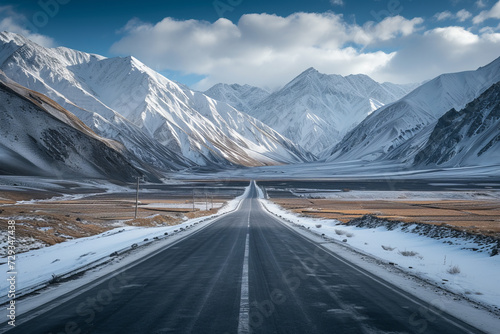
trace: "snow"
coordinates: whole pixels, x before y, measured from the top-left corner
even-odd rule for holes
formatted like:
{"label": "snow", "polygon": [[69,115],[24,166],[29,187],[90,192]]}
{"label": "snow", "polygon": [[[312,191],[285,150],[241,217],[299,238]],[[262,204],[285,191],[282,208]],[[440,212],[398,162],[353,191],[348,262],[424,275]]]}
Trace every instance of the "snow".
{"label": "snow", "polygon": [[246,112],[268,125],[283,135],[316,155],[340,141],[346,133],[376,109],[386,104],[397,100],[410,91],[408,88],[396,85],[381,85],[365,75],[350,75],[346,77],[338,75],[327,75],[310,68],[298,76],[280,90],[268,96]]}
{"label": "snow", "polygon": [[[439,240],[401,230],[402,229],[388,230],[384,227],[372,228],[361,228],[344,225],[337,220],[321,219],[304,217],[288,211],[265,199],[263,193],[259,189],[260,201],[267,210],[296,225],[301,225],[319,235],[323,234],[329,239],[346,244],[359,251],[382,260],[386,263],[395,263],[397,267],[406,272],[432,282],[448,290],[465,297],[490,306],[500,307],[500,289],[498,285],[498,277],[500,277],[500,256],[491,256],[486,252],[476,252],[464,249],[473,247],[470,241],[445,239]],[[456,265],[461,272],[452,275],[447,271]],[[405,256],[401,254],[405,252],[417,252],[412,256]],[[452,244],[444,243],[449,240]]]}
{"label": "snow", "polygon": [[[52,246],[34,250],[16,255],[17,275],[16,287],[17,291],[16,295],[20,296],[46,285],[54,275],[59,277],[78,272],[109,260],[112,253],[116,252],[120,253],[130,249],[133,244],[143,245],[158,241],[154,239],[159,238],[162,243],[169,242],[170,235],[175,234],[187,235],[213,222],[223,214],[233,211],[238,207],[241,200],[248,195],[250,187],[247,187],[243,194],[230,201],[215,214],[208,216],[192,219],[178,225],[161,227],[119,227],[94,236],[66,241]],[[0,272],[7,272],[7,257],[0,257]],[[2,280],[0,284],[0,290],[7,291],[7,280]],[[0,296],[0,303],[5,301],[6,296]]]}
{"label": "snow", "polygon": [[[347,192],[337,191],[324,192],[324,190],[316,190],[308,189],[307,191],[301,192],[293,192],[291,193],[298,197],[311,198],[323,198],[341,200],[389,200],[420,201],[464,200],[500,200],[500,192],[496,191],[418,191],[359,191],[355,190]],[[450,186],[454,184],[443,184],[446,186]]]}
{"label": "snow", "polygon": [[[299,162],[309,160],[313,157],[289,140],[262,123],[225,103],[216,101],[201,93],[192,91],[187,88],[169,80],[151,69],[133,57],[106,58],[65,48],[45,48],[14,34],[0,33],[0,54],[5,53],[5,61],[0,68],[12,80],[49,97],[74,114],[98,134],[122,143],[137,157],[136,165],[143,161],[162,170],[176,170],[197,165],[206,166],[235,164],[249,166]],[[18,49],[11,47],[13,39],[17,43]]]}
{"label": "snow", "polygon": [[231,85],[219,83],[204,92],[204,94],[218,101],[221,101],[228,104],[241,111],[248,112],[253,109],[253,107],[265,98],[271,94],[260,88],[248,85],[243,85],[233,84]]}
{"label": "snow", "polygon": [[[149,203],[145,205],[141,205],[141,208],[181,208],[192,209],[193,205],[192,203]],[[223,203],[221,202],[214,202],[212,207],[212,203],[209,197],[208,202],[208,208],[218,208],[222,207]],[[195,208],[201,210],[205,210],[207,206],[206,202],[196,202],[195,200]]]}
{"label": "snow", "polygon": [[[363,159],[368,160],[374,160],[380,158],[404,144],[417,148],[428,139],[432,129],[439,118],[451,109],[460,110],[468,103],[475,99],[496,82],[500,81],[500,57],[491,63],[474,71],[469,71],[457,73],[443,74],[417,88],[399,100],[378,109],[365,119],[343,138],[341,142],[322,156],[328,161],[342,161]],[[391,158],[408,158],[409,150],[403,150],[398,157],[392,154]],[[428,132],[420,138],[416,135],[426,130]]]}

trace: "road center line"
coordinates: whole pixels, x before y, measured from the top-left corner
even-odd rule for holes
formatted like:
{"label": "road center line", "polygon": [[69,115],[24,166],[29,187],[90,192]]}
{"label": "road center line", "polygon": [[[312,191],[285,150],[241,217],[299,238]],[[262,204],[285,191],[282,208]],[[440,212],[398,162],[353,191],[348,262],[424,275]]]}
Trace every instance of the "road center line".
{"label": "road center line", "polygon": [[249,272],[248,268],[249,248],[249,233],[247,230],[245,245],[244,259],[242,273],[241,291],[240,304],[239,321],[238,328],[238,334],[246,334],[250,332],[249,329]]}

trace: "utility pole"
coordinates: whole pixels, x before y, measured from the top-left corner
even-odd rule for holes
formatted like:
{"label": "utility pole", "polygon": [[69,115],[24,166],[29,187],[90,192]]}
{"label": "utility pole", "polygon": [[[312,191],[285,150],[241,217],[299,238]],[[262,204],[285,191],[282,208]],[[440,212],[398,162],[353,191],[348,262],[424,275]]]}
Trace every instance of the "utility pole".
{"label": "utility pole", "polygon": [[211,195],[211,209],[213,209],[213,195]]}
{"label": "utility pole", "polygon": [[207,194],[205,191],[205,195],[206,207],[206,211],[208,211],[208,201]]}
{"label": "utility pole", "polygon": [[141,177],[137,176],[136,194],[135,212],[134,219],[137,219],[138,207],[139,191],[139,184],[140,178]]}
{"label": "utility pole", "polygon": [[192,192],[193,202],[193,210],[192,210],[194,213],[195,209],[195,192],[193,188]]}

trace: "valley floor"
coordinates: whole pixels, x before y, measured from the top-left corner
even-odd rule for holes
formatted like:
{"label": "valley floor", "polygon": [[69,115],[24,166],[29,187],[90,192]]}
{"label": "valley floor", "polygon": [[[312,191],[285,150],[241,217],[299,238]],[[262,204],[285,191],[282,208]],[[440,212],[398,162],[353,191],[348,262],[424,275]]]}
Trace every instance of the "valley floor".
{"label": "valley floor", "polygon": [[[431,283],[437,287],[456,294],[456,298],[469,300],[480,304],[500,315],[500,290],[496,281],[500,274],[500,255],[494,255],[498,250],[498,232],[495,238],[472,233],[462,233],[461,228],[432,224],[408,223],[377,218],[373,216],[359,216],[363,214],[373,213],[373,208],[378,208],[377,201],[358,203],[366,205],[363,212],[350,212],[345,208],[350,202],[332,201],[312,201],[308,203],[309,209],[298,208],[308,200],[278,199],[261,200],[269,211],[308,233],[322,237],[327,243],[342,244],[364,256],[375,259],[384,265],[388,264],[405,273]],[[338,205],[333,213],[321,213],[328,205]],[[344,214],[357,218],[345,223],[332,217],[346,218]],[[409,204],[404,202],[391,208],[403,207],[399,216],[405,216],[404,206]],[[425,219],[425,209],[413,210],[422,214],[421,219]],[[321,203],[321,208],[310,209],[315,204]],[[413,222],[418,220],[418,216],[411,216]],[[494,225],[496,229],[500,223],[497,221]],[[384,206],[391,207],[391,201]],[[491,227],[486,229],[491,233]],[[374,205],[371,210],[369,204]],[[474,232],[479,232],[475,227]]]}
{"label": "valley floor", "polygon": [[[437,313],[445,310],[464,317],[465,321],[479,325],[488,332],[496,325],[500,311],[500,291],[496,280],[500,273],[500,256],[490,256],[491,248],[485,249],[476,241],[447,236],[433,239],[424,233],[412,233],[417,224],[386,226],[378,221],[366,218],[365,226],[348,225],[332,218],[304,216],[304,212],[287,210],[265,198],[265,192],[259,190],[259,200],[264,209],[281,218],[288,227],[362,268],[418,296],[429,303],[421,311],[425,313],[426,307]],[[49,284],[44,293],[20,301],[25,311],[58,295],[81,285],[81,279],[72,277],[72,281],[59,283],[73,271],[91,268],[100,263],[108,263],[104,268],[98,267],[82,277],[84,281],[121,266],[149,253],[210,224],[215,215],[182,221],[179,225],[158,224],[154,227],[132,226],[121,226],[93,236],[69,240],[53,246],[29,251],[18,256],[19,270],[18,290],[26,292]],[[71,198],[32,202],[18,203],[21,212],[32,208],[32,212],[18,213],[37,215],[41,209],[49,211],[58,207],[65,208],[71,217],[84,211],[80,207],[87,201],[88,214],[92,213],[92,206],[108,205],[109,214],[118,218],[134,214],[130,198],[133,192],[120,191],[89,195],[84,198]],[[161,191],[149,189],[142,198],[141,215],[152,215],[150,210],[172,210],[188,210],[186,203],[182,203],[193,190],[193,184],[180,183],[166,187]],[[290,208],[306,201],[313,203],[322,203],[322,209],[337,210],[334,214],[349,215],[348,208],[354,201],[328,200],[330,204],[339,206],[328,208],[324,203],[301,197],[280,198],[281,204]],[[242,192],[241,184],[219,185],[220,193],[213,198],[227,199]],[[367,212],[356,212],[356,216],[373,210],[386,210],[380,204],[396,205],[399,201],[370,201],[365,198],[360,205],[366,205]],[[232,210],[239,210],[241,196],[219,210],[219,215]],[[400,202],[402,206],[393,209],[398,210],[416,200],[412,198]],[[180,197],[176,201],[157,198],[160,194],[164,197],[170,191],[170,198]],[[106,210],[96,210],[103,222]],[[200,209],[208,203],[196,202]],[[6,261],[1,261],[0,268],[6,266]],[[410,214],[401,209],[401,216]],[[19,222],[24,224],[26,219],[21,217]],[[112,206],[117,206],[116,212],[111,211]],[[5,210],[15,205],[4,205]],[[199,195],[208,191],[208,185]],[[479,251],[472,251],[471,247],[477,247]],[[49,229],[40,229],[44,234]],[[352,196],[354,192],[343,192]],[[302,195],[308,192],[302,189]]]}
{"label": "valley floor", "polygon": [[0,177],[0,255],[5,256],[7,247],[7,225],[9,220],[16,220],[17,253],[53,245],[69,240],[92,236],[121,227],[157,227],[174,226],[194,218],[215,214],[221,206],[236,195],[239,189],[229,190],[212,186],[208,183],[181,183],[158,185],[141,185],[139,195],[137,218],[135,218],[135,199],[136,193],[134,185],[118,185],[100,181],[64,181],[38,178]]}

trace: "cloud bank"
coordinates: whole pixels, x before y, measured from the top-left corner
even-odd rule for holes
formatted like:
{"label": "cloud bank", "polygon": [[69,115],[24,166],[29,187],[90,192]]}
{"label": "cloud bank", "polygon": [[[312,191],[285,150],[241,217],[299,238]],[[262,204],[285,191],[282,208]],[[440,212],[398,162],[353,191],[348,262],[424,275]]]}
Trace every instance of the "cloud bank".
{"label": "cloud bank", "polygon": [[270,88],[275,88],[282,85],[307,68],[313,66],[322,72],[343,74],[360,73],[373,74],[383,70],[396,54],[389,50],[381,50],[376,46],[409,36],[419,29],[424,20],[420,18],[407,19],[400,16],[389,17],[378,23],[369,22],[361,26],[347,23],[341,15],[330,13],[296,13],[286,17],[266,14],[248,14],[241,17],[237,24],[222,18],[213,23],[195,20],[178,21],[168,17],[155,25],[133,19],[121,31],[126,35],[111,47],[112,52],[118,54],[132,54],[156,69],[161,70],[167,69],[208,76],[195,87],[205,89],[218,82],[231,82],[245,83]]}

